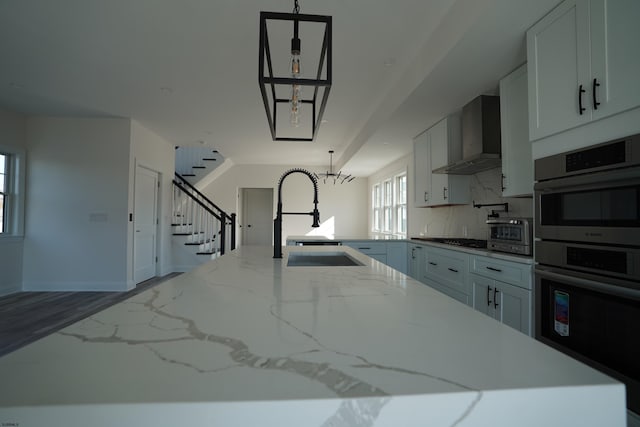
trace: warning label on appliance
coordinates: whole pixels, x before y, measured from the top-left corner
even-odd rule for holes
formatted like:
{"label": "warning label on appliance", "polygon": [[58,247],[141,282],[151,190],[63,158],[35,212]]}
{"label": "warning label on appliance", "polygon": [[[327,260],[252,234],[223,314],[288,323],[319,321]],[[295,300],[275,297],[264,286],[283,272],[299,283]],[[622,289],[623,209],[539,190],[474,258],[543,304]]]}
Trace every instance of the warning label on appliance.
{"label": "warning label on appliance", "polygon": [[554,328],[555,332],[562,336],[569,336],[569,296],[567,293],[559,291],[554,291],[555,310],[554,311]]}

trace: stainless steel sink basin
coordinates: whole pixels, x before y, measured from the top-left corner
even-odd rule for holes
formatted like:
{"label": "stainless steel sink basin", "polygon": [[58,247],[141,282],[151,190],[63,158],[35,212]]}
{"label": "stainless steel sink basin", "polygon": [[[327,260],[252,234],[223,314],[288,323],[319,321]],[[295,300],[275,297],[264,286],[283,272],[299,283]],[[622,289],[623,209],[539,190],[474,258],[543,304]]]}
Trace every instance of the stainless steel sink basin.
{"label": "stainless steel sink basin", "polygon": [[360,266],[365,265],[345,252],[295,252],[293,253],[289,253],[287,266],[291,267],[336,266]]}

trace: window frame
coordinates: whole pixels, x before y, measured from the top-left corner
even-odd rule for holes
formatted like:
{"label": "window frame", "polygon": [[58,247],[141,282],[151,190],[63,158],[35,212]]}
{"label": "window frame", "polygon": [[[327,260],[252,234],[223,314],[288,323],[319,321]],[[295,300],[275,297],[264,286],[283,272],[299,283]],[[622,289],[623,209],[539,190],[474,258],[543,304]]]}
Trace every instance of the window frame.
{"label": "window frame", "polygon": [[406,238],[407,232],[407,195],[408,191],[407,186],[407,170],[383,178],[376,182],[372,186],[372,193],[371,214],[372,223],[371,230],[373,234],[381,235],[387,238],[393,237]]}
{"label": "window frame", "polygon": [[25,151],[14,147],[0,145],[0,154],[4,155],[6,160],[5,169],[5,180],[3,214],[3,229],[0,233],[0,239],[6,239],[20,237],[24,236],[24,217],[25,195]]}

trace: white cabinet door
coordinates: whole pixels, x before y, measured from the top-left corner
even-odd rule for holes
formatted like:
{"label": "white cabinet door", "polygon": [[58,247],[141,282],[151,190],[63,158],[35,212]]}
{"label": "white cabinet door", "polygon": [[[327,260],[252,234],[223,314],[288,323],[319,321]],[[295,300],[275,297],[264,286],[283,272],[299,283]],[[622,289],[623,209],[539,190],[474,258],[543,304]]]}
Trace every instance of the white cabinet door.
{"label": "white cabinet door", "polygon": [[[592,58],[591,63],[591,78],[590,85],[591,99],[588,104],[593,107],[593,118],[598,119],[636,107],[640,104],[640,49],[637,45],[640,41],[640,0],[590,0],[590,23]],[[594,101],[601,103],[595,106]],[[594,82],[600,86],[593,86]]]}
{"label": "white cabinet door", "polygon": [[[586,123],[591,119],[590,108],[587,108],[590,61],[588,17],[589,0],[566,0],[527,32],[528,81],[529,103],[529,127],[530,139],[534,140]],[[580,102],[585,110],[580,112]]]}
{"label": "white cabinet door", "polygon": [[[447,117],[429,129],[430,141],[430,151],[431,171],[462,159],[461,123],[459,115],[455,114]],[[468,204],[470,200],[470,176],[441,174],[430,174],[431,191],[429,195],[428,206],[435,206],[455,204]]]}
{"label": "white cabinet door", "polygon": [[500,81],[501,146],[502,156],[502,196],[507,197],[531,195],[533,191],[533,165],[531,144],[529,140],[528,115],[527,76],[527,68],[526,63]]}
{"label": "white cabinet door", "polygon": [[428,203],[431,190],[431,176],[430,149],[430,136],[427,130],[414,139],[414,203],[415,207],[425,207]]}
{"label": "white cabinet door", "polygon": [[527,42],[529,101],[529,119],[530,139],[535,140],[596,120],[640,106],[640,56],[638,52],[638,41],[640,37],[640,3],[636,0],[566,0],[527,32]]}
{"label": "white cabinet door", "polygon": [[493,299],[495,314],[495,318],[499,321],[518,330],[527,335],[531,335],[531,323],[530,319],[531,307],[531,292],[515,286],[496,281],[494,287],[494,292]]}
{"label": "white cabinet door", "polygon": [[411,243],[409,246],[409,276],[421,282],[423,281],[423,271],[422,266],[424,261],[423,246]]}
{"label": "white cabinet door", "polygon": [[502,282],[494,280],[472,273],[470,277],[473,293],[473,308],[527,335],[531,336],[531,291],[524,289]]}
{"label": "white cabinet door", "polygon": [[403,273],[403,274],[407,274],[408,270],[407,247],[408,246],[406,242],[386,242],[386,253],[387,265]]}
{"label": "white cabinet door", "polygon": [[493,300],[492,302],[493,292],[493,280],[482,277],[472,273],[470,276],[472,287],[472,305],[474,309],[483,313],[491,317],[494,317]]}

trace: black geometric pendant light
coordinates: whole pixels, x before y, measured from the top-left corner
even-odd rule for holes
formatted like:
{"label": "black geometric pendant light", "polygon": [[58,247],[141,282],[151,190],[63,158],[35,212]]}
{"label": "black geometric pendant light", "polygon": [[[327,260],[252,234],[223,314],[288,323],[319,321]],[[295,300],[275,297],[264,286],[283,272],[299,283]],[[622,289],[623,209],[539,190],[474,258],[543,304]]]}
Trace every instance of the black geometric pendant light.
{"label": "black geometric pendant light", "polygon": [[[332,82],[332,16],[299,14],[298,0],[294,0],[294,8],[292,13],[260,12],[259,61],[259,83],[263,101],[273,141],[314,141],[321,124]],[[321,45],[318,60],[307,60],[308,51],[301,55],[304,50],[302,42],[299,36],[304,26],[314,26],[307,34],[319,34]],[[292,36],[290,46],[271,46],[268,31],[270,24],[277,25],[278,21],[287,25],[291,24]],[[274,76],[274,61],[272,61],[272,52],[278,52],[284,50],[290,51],[287,75]],[[314,78],[304,78],[301,72],[306,63],[314,64],[317,62],[318,66]],[[283,119],[283,115],[289,118],[287,124]],[[283,136],[283,125],[288,127]]]}

